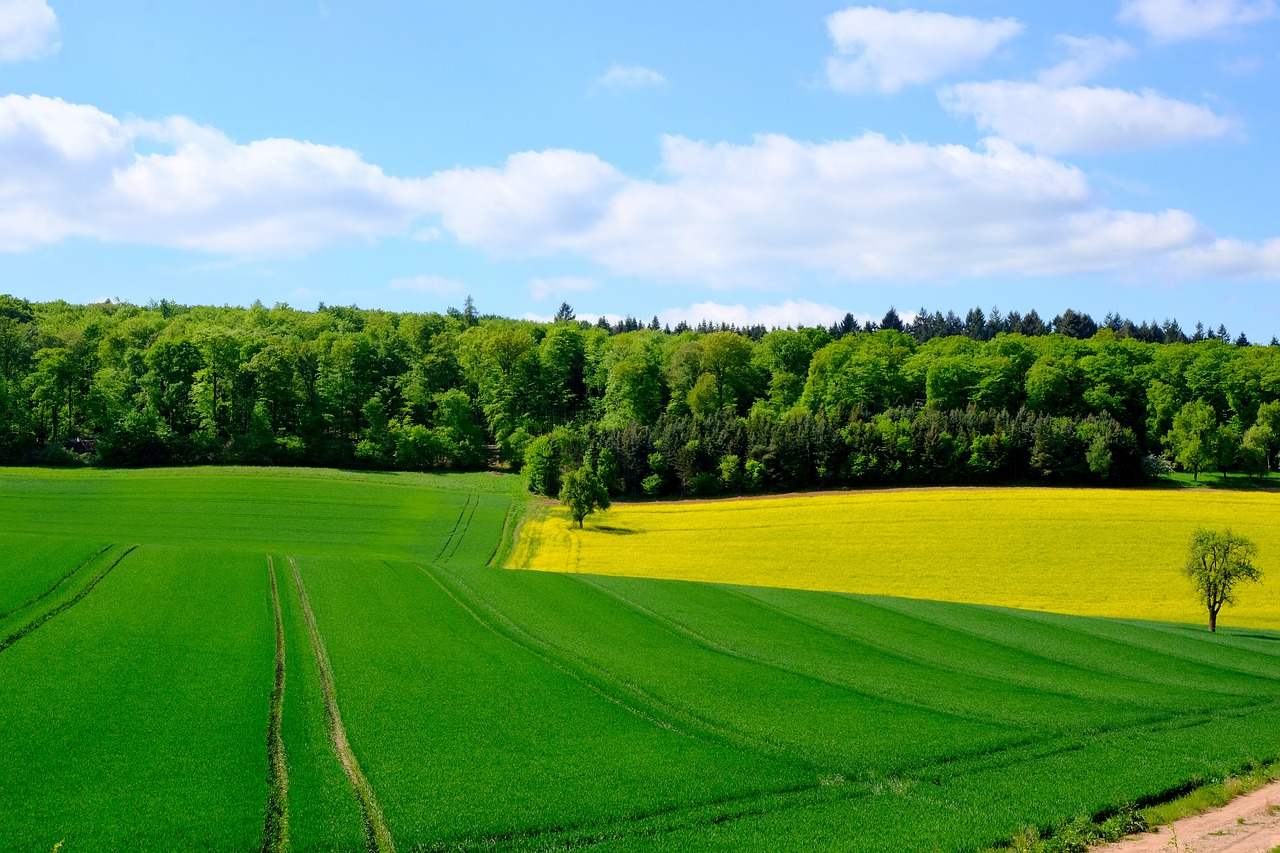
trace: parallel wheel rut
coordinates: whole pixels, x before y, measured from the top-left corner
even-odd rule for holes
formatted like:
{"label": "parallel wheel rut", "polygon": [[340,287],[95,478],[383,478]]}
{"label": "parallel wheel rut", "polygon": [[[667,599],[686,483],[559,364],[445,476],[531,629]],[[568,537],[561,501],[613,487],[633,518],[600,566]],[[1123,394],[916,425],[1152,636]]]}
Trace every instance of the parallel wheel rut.
{"label": "parallel wheel rut", "polygon": [[326,716],[334,749],[350,782],[360,810],[366,837],[366,849],[371,853],[394,853],[395,845],[371,785],[364,774],[350,745],[340,714],[332,668],[295,560],[290,556],[289,561],[317,662]]}

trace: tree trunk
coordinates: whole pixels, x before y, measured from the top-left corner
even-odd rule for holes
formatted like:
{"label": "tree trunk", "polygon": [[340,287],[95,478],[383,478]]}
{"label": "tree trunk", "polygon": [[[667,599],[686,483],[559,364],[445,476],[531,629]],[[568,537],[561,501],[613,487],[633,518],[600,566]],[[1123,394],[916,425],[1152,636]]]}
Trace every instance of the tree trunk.
{"label": "tree trunk", "polygon": [[1216,626],[1217,610],[1209,610],[1209,628],[1210,632],[1216,633]]}

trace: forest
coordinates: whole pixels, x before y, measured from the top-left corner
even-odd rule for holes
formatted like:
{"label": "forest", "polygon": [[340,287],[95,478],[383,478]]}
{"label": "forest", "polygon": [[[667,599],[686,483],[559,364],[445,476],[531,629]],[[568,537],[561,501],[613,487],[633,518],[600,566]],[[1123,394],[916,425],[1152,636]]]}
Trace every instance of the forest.
{"label": "forest", "polygon": [[144,306],[115,302],[76,305],[0,296],[0,462],[11,464],[134,466],[214,464],[319,466],[376,470],[525,470],[532,490],[555,496],[565,472],[587,465],[614,495],[706,495],[848,486],[914,484],[1135,484],[1173,469],[1256,476],[1270,471],[1280,450],[1280,343],[1260,346],[1200,324],[1189,334],[1174,321],[1136,323],[1110,314],[1100,322],[1071,309],[1053,318],[973,309],[964,317],[920,310],[908,324],[892,307],[879,324],[846,318],[826,329],[667,325],[628,318],[616,323],[578,321],[567,303],[548,323],[478,314],[471,300],[443,312],[403,313],[321,305],[317,309],[186,306],[164,300]]}

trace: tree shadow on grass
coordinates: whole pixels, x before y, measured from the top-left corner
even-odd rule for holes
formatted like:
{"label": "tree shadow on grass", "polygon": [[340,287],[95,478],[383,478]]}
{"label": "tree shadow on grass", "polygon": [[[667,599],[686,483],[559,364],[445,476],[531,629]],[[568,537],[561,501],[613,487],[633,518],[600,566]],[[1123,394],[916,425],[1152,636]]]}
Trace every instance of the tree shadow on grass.
{"label": "tree shadow on grass", "polygon": [[611,535],[636,535],[642,531],[629,528],[610,525],[597,524],[590,527],[591,530]]}

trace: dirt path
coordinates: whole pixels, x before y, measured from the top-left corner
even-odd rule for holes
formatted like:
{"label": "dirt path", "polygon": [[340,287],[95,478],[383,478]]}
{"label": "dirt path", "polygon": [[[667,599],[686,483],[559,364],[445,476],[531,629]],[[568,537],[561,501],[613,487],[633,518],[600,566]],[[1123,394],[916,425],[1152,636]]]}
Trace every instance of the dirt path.
{"label": "dirt path", "polygon": [[1280,782],[1274,782],[1250,794],[1241,796],[1222,807],[1202,814],[1175,821],[1172,829],[1163,826],[1157,833],[1147,833],[1093,849],[1092,853],[1171,853],[1267,853],[1280,846]]}

